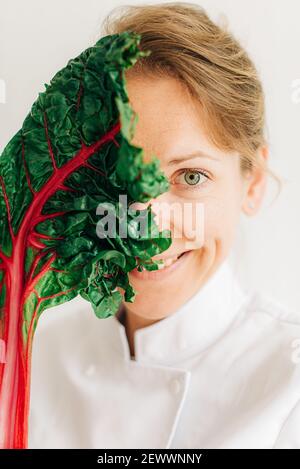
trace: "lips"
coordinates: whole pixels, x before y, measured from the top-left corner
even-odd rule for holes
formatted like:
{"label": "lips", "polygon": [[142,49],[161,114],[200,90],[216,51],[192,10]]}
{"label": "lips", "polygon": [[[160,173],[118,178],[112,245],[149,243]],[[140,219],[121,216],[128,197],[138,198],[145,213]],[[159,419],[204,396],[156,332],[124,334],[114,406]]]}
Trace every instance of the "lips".
{"label": "lips", "polygon": [[156,259],[157,260],[161,260],[164,262],[158,266],[158,269],[161,270],[171,265],[177,261],[184,253],[182,253],[176,256],[166,258]]}
{"label": "lips", "polygon": [[135,268],[130,272],[133,276],[142,280],[155,280],[161,279],[170,275],[176,270],[180,268],[180,267],[188,258],[191,251],[186,251],[181,253],[176,256],[166,258],[154,259],[152,260],[162,260],[165,262],[160,266],[158,266],[158,270],[148,271],[144,269],[140,272]]}

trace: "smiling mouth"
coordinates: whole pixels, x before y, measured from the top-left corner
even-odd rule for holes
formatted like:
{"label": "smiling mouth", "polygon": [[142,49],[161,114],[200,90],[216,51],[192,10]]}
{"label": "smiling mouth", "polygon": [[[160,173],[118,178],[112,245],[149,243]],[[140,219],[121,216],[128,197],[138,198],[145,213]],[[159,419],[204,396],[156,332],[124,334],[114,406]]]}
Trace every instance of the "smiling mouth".
{"label": "smiling mouth", "polygon": [[[162,264],[158,265],[158,270],[161,270],[175,263],[185,254],[190,251],[186,251],[182,253],[175,257],[163,259],[161,259],[163,261]],[[155,259],[158,260],[160,260],[159,259]]]}
{"label": "smiling mouth", "polygon": [[165,275],[171,274],[174,271],[184,262],[188,255],[191,251],[189,250],[171,258],[161,259],[152,259],[156,261],[160,260],[164,262],[159,265],[157,270],[153,270],[149,271],[143,267],[141,272],[136,268],[131,271],[133,275],[141,279],[156,279],[160,278]]}

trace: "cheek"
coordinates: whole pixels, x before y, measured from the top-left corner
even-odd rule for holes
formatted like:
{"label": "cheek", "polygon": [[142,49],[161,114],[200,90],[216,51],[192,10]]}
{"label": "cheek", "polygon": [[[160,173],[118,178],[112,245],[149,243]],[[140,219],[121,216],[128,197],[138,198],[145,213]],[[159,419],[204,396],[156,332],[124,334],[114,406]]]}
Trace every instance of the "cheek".
{"label": "cheek", "polygon": [[213,239],[217,239],[225,243],[231,242],[237,230],[241,212],[239,194],[228,191],[222,193],[222,197],[211,198],[205,202],[204,207],[205,216],[204,217],[204,232],[205,242]]}
{"label": "cheek", "polygon": [[[174,238],[184,243],[184,249],[194,249],[201,248],[206,240],[221,239],[231,239],[236,230],[241,210],[241,188],[239,178],[229,177],[224,177],[217,182],[211,189],[205,193],[203,191],[200,196],[195,193],[191,196],[184,197],[177,193],[173,192],[168,192],[152,203],[152,209],[156,216],[156,220],[160,230],[167,229],[171,229]],[[231,184],[232,179],[236,182]]]}

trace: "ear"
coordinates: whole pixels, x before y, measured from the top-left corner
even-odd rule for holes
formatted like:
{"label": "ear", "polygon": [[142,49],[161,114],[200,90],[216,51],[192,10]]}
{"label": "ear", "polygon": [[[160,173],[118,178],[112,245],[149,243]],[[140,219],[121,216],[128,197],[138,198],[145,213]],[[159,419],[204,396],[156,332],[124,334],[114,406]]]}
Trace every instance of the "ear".
{"label": "ear", "polygon": [[[267,180],[267,176],[265,170],[259,167],[251,169],[245,177],[245,194],[242,205],[242,209],[245,214],[251,216],[255,215],[258,211],[262,203],[265,192]],[[266,144],[258,150],[257,159],[264,159],[266,164],[269,157],[269,150]]]}

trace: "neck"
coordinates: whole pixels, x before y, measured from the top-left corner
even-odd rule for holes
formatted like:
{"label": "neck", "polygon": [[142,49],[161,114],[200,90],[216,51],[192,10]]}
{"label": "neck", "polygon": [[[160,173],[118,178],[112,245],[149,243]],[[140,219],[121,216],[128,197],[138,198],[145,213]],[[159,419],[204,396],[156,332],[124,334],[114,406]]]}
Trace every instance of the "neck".
{"label": "neck", "polygon": [[134,335],[136,330],[146,327],[159,321],[161,319],[151,319],[142,317],[134,313],[127,308],[123,304],[122,318],[122,322],[125,328],[127,338],[129,346],[131,358],[135,358],[134,339]]}

